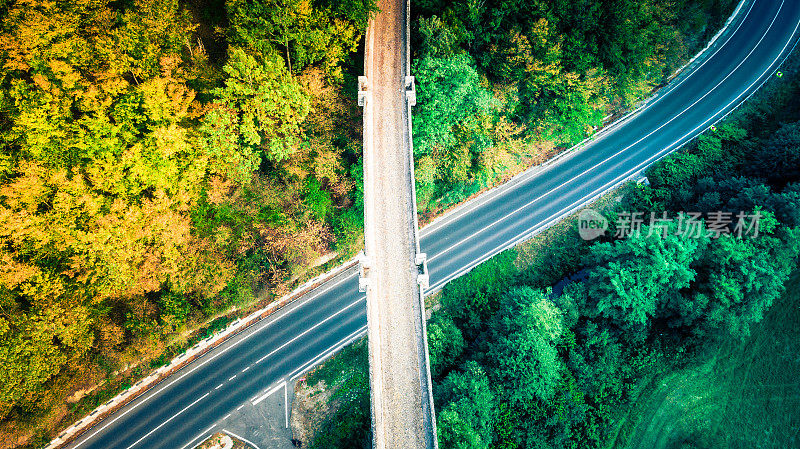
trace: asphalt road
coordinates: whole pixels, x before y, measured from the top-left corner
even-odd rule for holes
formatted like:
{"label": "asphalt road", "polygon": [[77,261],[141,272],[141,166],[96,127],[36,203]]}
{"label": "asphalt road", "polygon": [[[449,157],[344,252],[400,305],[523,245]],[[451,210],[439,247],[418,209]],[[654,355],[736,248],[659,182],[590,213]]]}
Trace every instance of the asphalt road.
{"label": "asphalt road", "polygon": [[[800,21],[800,0],[755,0],[743,21],[734,27],[710,57],[676,85],[622,125],[543,170],[520,175],[511,183],[491,191],[422,230],[422,250],[428,254],[432,291],[496,253],[514,244],[641,171],[647,165],[693,138],[740,103],[769,77],[793,45]],[[194,361],[80,437],[68,447],[88,449],[186,449],[211,432],[221,430],[217,423],[227,414],[284,380],[291,380],[334,349],[366,333],[366,312],[363,294],[358,293],[356,273],[348,271]]]}

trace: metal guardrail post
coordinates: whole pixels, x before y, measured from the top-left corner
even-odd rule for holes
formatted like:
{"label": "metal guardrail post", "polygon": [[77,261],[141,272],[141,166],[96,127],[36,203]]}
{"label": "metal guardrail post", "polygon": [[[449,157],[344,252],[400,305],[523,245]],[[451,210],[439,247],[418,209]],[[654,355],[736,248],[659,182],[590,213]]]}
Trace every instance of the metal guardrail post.
{"label": "metal guardrail post", "polygon": [[358,106],[362,107],[366,106],[368,95],[368,80],[366,76],[358,76]]}
{"label": "metal guardrail post", "polygon": [[369,284],[368,272],[369,272],[370,261],[363,250],[358,254],[359,273],[358,284],[358,288],[360,292],[366,292],[368,288]]}
{"label": "metal guardrail post", "polygon": [[412,107],[416,105],[416,98],[415,77],[413,76],[405,76],[405,92],[408,103],[408,105]]}

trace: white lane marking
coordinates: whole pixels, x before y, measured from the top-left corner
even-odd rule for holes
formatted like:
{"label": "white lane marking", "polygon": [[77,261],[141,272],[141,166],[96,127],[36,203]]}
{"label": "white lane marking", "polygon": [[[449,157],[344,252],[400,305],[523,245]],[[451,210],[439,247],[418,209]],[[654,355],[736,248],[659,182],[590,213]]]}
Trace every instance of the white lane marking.
{"label": "white lane marking", "polygon": [[201,438],[205,435],[208,434],[207,438],[211,436],[212,434],[207,433],[210,432],[216,425],[216,424],[211,426],[207,429],[199,434],[188,443],[181,448],[182,449],[186,449],[192,446],[193,443],[197,440]]}
{"label": "white lane marking", "polygon": [[[111,421],[97,430],[88,437],[73,447],[76,449],[92,438],[123,417],[140,406],[142,404],[146,402],[161,392],[165,389],[168,388],[174,384],[198,369],[222,355],[258,333],[266,329],[277,320],[289,315],[289,312],[293,311],[309,303],[314,299],[326,293],[337,286],[350,278],[355,276],[355,274],[351,274],[353,275],[343,277],[342,279],[333,284],[329,287],[324,289],[317,293],[305,299],[294,302],[297,305],[293,308],[286,308],[282,314],[271,319],[266,319],[270,322],[266,322],[261,325],[262,327],[253,330],[253,332],[234,342],[229,346],[221,350],[219,353],[215,354],[192,369],[164,386],[155,392],[145,397],[140,401],[135,404],[129,409],[122,413]],[[794,31],[787,42],[779,53],[778,57],[775,58],[772,63],[778,60],[783,52],[789,44],[794,36],[797,30],[797,25]],[[777,16],[773,18],[772,22],[767,30],[761,37],[759,41],[750,53],[745,59],[747,59],[764,38],[769,30],[772,26]],[[718,113],[725,109],[729,106],[737,101],[744,93],[743,91],[736,99],[717,111]],[[635,143],[630,146],[632,146],[649,136],[652,132]],[[692,73],[685,78],[684,81],[696,72],[696,68]],[[432,226],[430,226],[422,229],[423,232],[428,229],[432,229]],[[651,107],[651,105],[641,111],[640,110],[640,114]],[[758,80],[754,81],[756,82],[751,83],[747,90],[755,84]],[[429,292],[439,287],[435,286],[428,290]],[[725,79],[730,76],[737,69],[735,68]],[[779,13],[782,8],[784,2],[783,0],[779,9]],[[704,64],[713,57],[714,56],[710,57],[702,63]],[[703,99],[705,96],[695,102],[690,108],[695,104]],[[721,50],[724,46],[724,43],[717,51],[717,52]],[[610,157],[613,157],[625,150],[621,150],[621,151]],[[339,349],[333,349],[328,352],[333,352]],[[679,116],[675,116],[670,122],[673,120]],[[761,76],[768,71],[762,72]],[[669,123],[667,121],[662,127]],[[657,156],[662,154],[663,152],[658,153]],[[740,66],[744,61],[744,60],[738,65]],[[730,37],[726,42],[726,44],[730,39]],[[710,94],[710,90],[706,95]],[[684,111],[677,115],[681,115]],[[249,367],[244,370],[242,371],[246,371]],[[725,81],[723,79],[720,83]],[[692,133],[690,131],[687,135]],[[648,161],[653,159],[651,157]],[[348,309],[351,306],[347,306]],[[202,399],[202,396],[198,401]],[[749,15],[750,10],[748,10]],[[745,21],[743,19],[742,23]],[[699,128],[698,126],[695,130]],[[741,23],[738,25],[741,26]],[[656,104],[657,102],[652,103]],[[658,129],[654,132],[658,131]],[[641,167],[641,163],[639,167]],[[595,168],[596,166],[592,167]],[[738,26],[737,29],[738,32]]]}
{"label": "white lane marking", "polygon": [[233,380],[238,376],[236,375],[231,376],[228,380],[228,382],[232,381]]}
{"label": "white lane marking", "polygon": [[231,417],[231,414],[230,413],[226,415],[222,420],[224,421]]}
{"label": "white lane marking", "polygon": [[592,194],[585,196],[575,201],[568,206],[562,209],[545,222],[536,225],[526,230],[521,234],[503,243],[499,246],[481,256],[467,265],[436,283],[424,292],[427,295],[434,293],[445,284],[469,271],[500,252],[509,248],[515,244],[528,238],[542,229],[547,227],[572,212],[583,204],[589,202],[597,193],[605,190],[606,184],[592,192]]}
{"label": "white lane marking", "polygon": [[[800,23],[795,26],[790,38],[769,66],[767,70],[761,73],[758,78],[739,94],[735,99],[719,110],[703,123],[670,144],[643,162],[595,190],[591,193],[574,202],[569,206],[560,210],[554,218],[534,226],[490,251],[461,269],[441,280],[425,291],[426,295],[435,292],[448,282],[469,271],[476,266],[502,251],[509,248],[515,244],[528,238],[534,234],[540,229],[545,228],[587,203],[611,186],[637,172],[646,166],[652,161],[683,145],[681,141],[706,125],[713,120],[713,116],[717,114],[736,102],[763,77],[778,60],[791,42],[799,27]],[[756,91],[749,93],[748,98],[753,95]],[[762,85],[766,82],[767,78],[760,84]],[[577,203],[581,203],[575,207],[571,207]],[[676,148],[675,145],[681,143]]]}
{"label": "white lane marking", "polygon": [[[153,393],[145,392],[136,403],[109,422],[104,425],[76,445],[72,448],[77,449],[86,442],[149,400],[185,377],[219,357],[255,335],[263,331],[276,321],[284,317],[289,316],[290,312],[298,309],[344,282],[357,275],[357,273],[352,274],[344,277],[329,287],[325,288],[303,300],[297,300],[284,309],[280,309],[281,313],[277,313],[273,316],[266,318],[263,323],[254,324],[251,328],[252,332],[231,343],[230,345],[222,349],[177,378],[168,383]],[[260,328],[256,328],[256,326],[264,326]]]}
{"label": "white lane marking", "polygon": [[238,411],[242,409],[246,404],[247,403],[243,404],[238,407],[237,407],[236,411]]}
{"label": "white lane marking", "polygon": [[202,396],[165,421],[161,424],[127,447],[127,449],[131,449],[143,440],[155,432],[178,416],[211,394],[207,393]]}
{"label": "white lane marking", "polygon": [[365,325],[341,340],[327,351],[314,358],[296,370],[289,376],[289,380],[293,381],[312,366],[313,366],[320,361],[325,359],[348,344],[360,337],[366,334],[367,326]]}
{"label": "white lane marking", "polygon": [[286,382],[284,382],[284,394],[285,408],[284,406],[285,414],[285,426],[288,430],[289,426],[289,418],[288,397],[288,386]]}
{"label": "white lane marking", "polygon": [[[588,173],[631,148],[657,132],[682,115],[713,92],[741,67],[759,46],[773,26],[786,0],[782,0],[781,5],[772,20],[768,28],[748,54],[739,63],[734,69],[711,89],[701,97],[669,120],[661,125],[657,128],[638,140],[608,157],[599,163],[592,166],[539,196],[480,229],[467,236],[440,252],[428,257],[429,263],[479,234],[514,215],[557,190],[571,183],[577,179],[584,176]],[[727,108],[741,97],[741,94],[732,102],[717,110],[712,116]],[[766,72],[762,72],[757,79],[761,77]],[[745,91],[755,84],[754,81]],[[698,127],[691,131],[688,135],[695,131]],[[677,140],[682,140],[686,135]],[[770,65],[774,64],[775,60]]]}
{"label": "white lane marking", "polygon": [[221,388],[224,384],[225,383],[223,383],[219,384],[216,388],[215,386],[215,390],[217,390]]}
{"label": "white lane marking", "polygon": [[[511,187],[522,182],[529,177],[542,173],[536,169],[549,162],[546,161],[538,166],[534,166],[518,175],[518,179],[513,179],[497,187],[498,191],[493,195],[481,195],[436,220],[420,230],[420,238],[427,236],[436,229],[464,215],[496,196],[507,191],[504,187]],[[713,53],[702,61],[700,65],[695,68],[687,75],[679,80],[676,84],[664,86],[666,90],[656,94],[652,102],[624,117],[608,126],[613,128],[642,114],[658,103],[664,98],[693,76],[708,62],[732,40],[749,16],[756,2],[752,2],[744,17],[738,24],[735,29]],[[563,154],[567,154],[578,147],[589,142],[589,137],[583,141],[566,150]],[[609,133],[600,138],[604,138],[611,134]],[[651,99],[645,99],[646,103]]]}
{"label": "white lane marking", "polygon": [[312,331],[323,324],[339,315],[360,302],[366,299],[366,296],[363,296],[332,315],[303,332],[293,338],[274,350],[257,360],[254,364],[258,364],[267,358],[273,355],[306,334]]}
{"label": "white lane marking", "polygon": [[252,365],[251,365],[249,366],[248,366],[241,371],[243,373],[247,371],[251,368]]}
{"label": "white lane marking", "polygon": [[260,449],[259,447],[250,441],[227,430],[223,429],[222,431],[227,434],[233,437],[243,441],[248,444],[252,446],[256,449]]}
{"label": "white lane marking", "polygon": [[251,401],[254,406],[261,402],[280,389],[285,387],[287,383],[285,378],[281,378],[275,386],[264,393],[263,395],[254,397]]}

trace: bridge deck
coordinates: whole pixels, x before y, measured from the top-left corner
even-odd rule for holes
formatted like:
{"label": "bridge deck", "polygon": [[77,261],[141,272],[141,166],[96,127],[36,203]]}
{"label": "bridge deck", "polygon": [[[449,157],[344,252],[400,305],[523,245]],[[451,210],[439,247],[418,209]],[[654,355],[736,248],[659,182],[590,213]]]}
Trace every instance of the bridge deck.
{"label": "bridge deck", "polygon": [[380,12],[371,23],[367,32],[365,51],[365,73],[368,85],[364,113],[365,251],[368,260],[366,277],[368,281],[367,304],[374,441],[375,448],[436,448],[433,417],[431,407],[423,313],[417,276],[419,271],[414,259],[418,249],[415,197],[408,114],[405,91],[405,77],[408,73],[407,2],[403,0],[381,0],[378,5]]}

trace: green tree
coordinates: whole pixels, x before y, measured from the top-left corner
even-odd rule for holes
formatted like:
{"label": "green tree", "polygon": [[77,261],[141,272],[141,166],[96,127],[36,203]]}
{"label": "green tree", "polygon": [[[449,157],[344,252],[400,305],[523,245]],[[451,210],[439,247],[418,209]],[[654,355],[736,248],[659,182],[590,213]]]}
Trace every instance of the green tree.
{"label": "green tree", "polygon": [[[288,158],[296,151],[301,139],[301,123],[310,110],[309,97],[287,71],[282,61],[269,57],[261,62],[241,49],[234,48],[224,69],[228,76],[225,82],[225,86],[214,91],[220,105],[236,115],[236,119],[226,117],[226,128],[235,127],[239,139],[238,144],[260,152],[269,160],[280,162]],[[252,158],[246,149],[240,159],[249,164]],[[231,140],[230,131],[220,130],[226,143]],[[236,148],[228,143],[227,148]],[[220,116],[209,116],[209,120]],[[206,128],[213,128],[212,124]]]}
{"label": "green tree", "polygon": [[312,177],[309,177],[306,182],[306,189],[304,201],[310,212],[315,219],[324,222],[333,212],[333,202],[328,192],[322,189],[319,181]]}
{"label": "green tree", "polygon": [[752,156],[744,166],[745,173],[751,176],[760,177],[767,177],[772,183],[776,183],[781,187],[788,183],[800,181],[800,122],[792,122],[784,125],[773,134],[763,143],[763,147]]}
{"label": "green tree", "polygon": [[494,103],[490,93],[481,85],[479,76],[470,57],[464,53],[446,58],[428,57],[415,61],[414,71],[418,85],[418,105],[415,109],[413,120],[415,154],[420,156],[431,153],[437,149],[449,151],[457,145],[456,128],[468,127],[480,116],[491,113]]}
{"label": "green tree", "polygon": [[448,369],[453,366],[457,359],[464,350],[466,344],[460,331],[450,317],[443,313],[436,313],[427,324],[427,331],[431,374],[433,378],[438,378]]}
{"label": "green tree", "polygon": [[185,322],[191,312],[192,308],[191,304],[185,296],[168,290],[160,292],[159,303],[161,310],[161,318],[164,323],[175,327],[179,326]]}
{"label": "green tree", "polygon": [[742,239],[726,236],[716,239],[702,259],[698,261],[698,271],[702,270],[703,276],[685,300],[671,304],[674,312],[673,326],[686,326],[695,334],[702,337],[722,337],[729,335],[739,339],[749,336],[751,326],[761,321],[773,302],[784,290],[784,284],[795,265],[798,249],[795,230],[779,230],[780,237],[770,235],[770,214],[763,212],[761,236],[750,239]]}
{"label": "green tree", "polygon": [[298,0],[258,0],[252,1],[232,0],[225,3],[231,23],[230,38],[234,44],[251,50],[265,60],[274,60],[277,56],[284,60],[289,72],[296,73],[313,64],[322,64],[326,73],[338,76],[338,66],[350,53],[356,50],[361,36],[365,31],[369,18],[377,9],[373,0],[322,1]]}
{"label": "green tree", "polygon": [[492,447],[494,425],[497,404],[488,379],[483,369],[475,361],[469,361],[464,366],[463,371],[451,372],[437,388],[438,396],[444,403],[437,415],[437,427],[440,447],[468,449],[479,449]]}
{"label": "green tree", "polygon": [[564,366],[556,348],[564,331],[561,312],[547,297],[544,292],[526,287],[517,287],[512,289],[501,299],[500,308],[489,324],[489,346],[486,353],[487,361],[493,368],[491,374],[503,387],[505,396],[513,408],[524,409],[535,400],[547,401],[551,398],[560,379]]}
{"label": "green tree", "polygon": [[498,302],[509,286],[513,285],[516,272],[514,264],[516,257],[515,251],[511,250],[497,255],[472,270],[469,275],[453,280],[444,287],[441,301],[444,312],[448,315],[463,333],[464,338],[468,341],[475,340],[485,327],[485,324],[498,309]]}
{"label": "green tree", "polygon": [[132,6],[124,11],[121,18],[121,26],[112,31],[119,55],[115,55],[114,63],[119,65],[119,69],[132,75],[136,83],[158,75],[161,70],[161,58],[167,55],[180,55],[189,37],[196,27],[192,22],[188,11],[180,7],[178,0],[134,0]]}
{"label": "green tree", "polygon": [[418,22],[419,32],[422,41],[418,53],[419,60],[429,57],[442,59],[451,57],[462,52],[460,46],[462,39],[458,34],[454,27],[438,16],[435,15],[429,18],[421,17]]}
{"label": "green tree", "polygon": [[3,362],[3,375],[0,379],[0,418],[5,418],[13,406],[17,406],[30,413],[52,404],[43,404],[38,401],[47,396],[46,384],[64,370],[77,368],[82,362],[82,357],[90,349],[93,342],[92,320],[89,308],[72,299],[72,305],[62,297],[52,296],[61,285],[51,277],[47,282],[43,279],[35,285],[39,288],[30,298],[34,302],[28,310],[9,316],[6,312],[0,319],[0,358]]}
{"label": "green tree", "polygon": [[691,266],[708,244],[709,240],[705,234],[700,238],[691,238],[688,233],[675,234],[675,224],[665,229],[668,235],[664,236],[657,230],[650,235],[650,229],[645,226],[639,236],[610,243],[599,243],[591,247],[586,262],[591,267],[586,286],[586,296],[592,302],[588,310],[589,316],[598,315],[610,320],[624,329],[629,338],[642,339],[646,336],[651,320],[659,314],[665,303],[681,298],[681,290],[689,287],[697,274]]}

